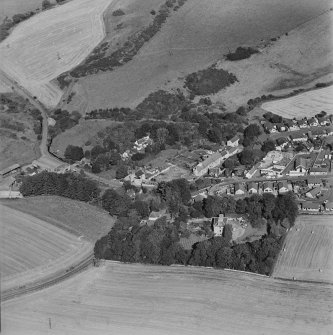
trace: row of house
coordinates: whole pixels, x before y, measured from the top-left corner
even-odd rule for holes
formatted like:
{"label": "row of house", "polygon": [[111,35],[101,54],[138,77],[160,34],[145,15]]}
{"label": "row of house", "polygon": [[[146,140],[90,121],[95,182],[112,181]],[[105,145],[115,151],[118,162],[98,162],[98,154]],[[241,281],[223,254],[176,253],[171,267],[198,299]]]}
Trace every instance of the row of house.
{"label": "row of house", "polygon": [[330,116],[326,116],[319,118],[313,117],[309,119],[305,118],[304,118],[300,120],[284,120],[283,123],[274,124],[269,122],[265,122],[263,125],[264,128],[267,133],[274,133],[288,131],[296,131],[302,129],[304,129],[310,127],[323,126],[327,126],[333,123],[333,117],[331,114]]}
{"label": "row of house", "polygon": [[316,202],[307,201],[300,204],[300,209],[304,211],[311,212],[333,212],[333,202],[328,202],[322,205],[321,203],[317,202]]}
{"label": "row of house", "polygon": [[260,187],[262,187],[262,192],[265,193],[276,193],[276,192],[280,194],[287,193],[289,190],[288,184],[286,180],[282,180],[284,181],[277,182],[275,186],[274,185],[273,181],[268,181],[264,182],[261,186],[256,182],[251,182],[245,185],[244,183],[235,183],[234,186],[234,194],[237,195],[244,195],[247,193],[251,195],[254,194],[258,194],[260,190]]}

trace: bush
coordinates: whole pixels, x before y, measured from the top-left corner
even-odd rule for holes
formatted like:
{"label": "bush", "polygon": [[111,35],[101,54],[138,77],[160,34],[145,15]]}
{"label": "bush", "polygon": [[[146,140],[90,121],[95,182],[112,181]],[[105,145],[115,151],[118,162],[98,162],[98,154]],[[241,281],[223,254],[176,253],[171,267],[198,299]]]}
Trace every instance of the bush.
{"label": "bush", "polygon": [[190,92],[196,95],[207,95],[216,93],[222,89],[236,82],[237,80],[236,76],[229,72],[222,69],[218,69],[211,67],[210,68],[193,73],[189,75],[185,78],[185,87],[189,89]]}
{"label": "bush", "polygon": [[125,12],[123,10],[119,9],[115,10],[112,14],[114,16],[121,16],[125,15]]}
{"label": "bush", "polygon": [[226,59],[230,61],[236,61],[248,58],[253,54],[255,54],[259,52],[258,50],[250,47],[246,48],[247,47],[238,47],[234,53],[230,53],[226,55]]}
{"label": "bush", "polygon": [[67,159],[72,162],[76,161],[80,161],[84,156],[83,150],[82,148],[78,146],[68,145],[65,151],[64,156]]}

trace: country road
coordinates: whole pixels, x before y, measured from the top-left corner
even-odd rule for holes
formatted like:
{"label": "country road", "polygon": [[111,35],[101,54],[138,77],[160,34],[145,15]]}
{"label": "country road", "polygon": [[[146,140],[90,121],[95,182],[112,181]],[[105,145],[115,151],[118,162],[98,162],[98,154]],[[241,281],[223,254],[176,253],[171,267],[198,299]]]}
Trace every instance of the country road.
{"label": "country road", "polygon": [[[1,80],[5,82],[8,86],[12,88],[14,92],[26,99],[28,99],[31,104],[40,111],[43,118],[42,127],[42,137],[41,142],[39,146],[40,147],[41,157],[38,159],[43,159],[44,162],[49,162],[50,166],[61,165],[65,162],[49,152],[48,141],[48,121],[47,108],[39,101],[32,96],[27,90],[12,79],[3,71],[0,68],[0,74]],[[122,184],[120,181],[111,179],[106,179],[98,176],[92,173],[86,172],[85,173],[89,178],[101,183],[105,184],[112,188],[118,188],[122,186]]]}

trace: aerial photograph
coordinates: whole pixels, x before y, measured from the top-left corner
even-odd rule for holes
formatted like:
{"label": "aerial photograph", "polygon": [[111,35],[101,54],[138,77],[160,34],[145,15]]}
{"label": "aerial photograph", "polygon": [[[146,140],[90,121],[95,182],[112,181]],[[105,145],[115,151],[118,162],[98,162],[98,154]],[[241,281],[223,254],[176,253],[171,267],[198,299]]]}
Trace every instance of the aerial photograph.
{"label": "aerial photograph", "polygon": [[8,335],[333,335],[333,0],[0,0],[0,334]]}

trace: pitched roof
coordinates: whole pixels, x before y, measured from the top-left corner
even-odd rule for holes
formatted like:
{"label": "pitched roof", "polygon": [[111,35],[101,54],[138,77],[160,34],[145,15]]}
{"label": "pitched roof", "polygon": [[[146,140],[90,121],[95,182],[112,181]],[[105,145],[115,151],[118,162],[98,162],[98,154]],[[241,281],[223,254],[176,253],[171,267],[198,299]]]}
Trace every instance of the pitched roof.
{"label": "pitched roof", "polygon": [[199,171],[200,171],[208,167],[209,165],[222,158],[221,154],[219,152],[215,152],[206,159],[197,165],[196,169]]}
{"label": "pitched roof", "polygon": [[320,187],[316,187],[314,188],[308,192],[306,193],[310,193],[312,196],[315,196],[320,193],[321,193],[321,189]]}
{"label": "pitched roof", "polygon": [[266,183],[265,181],[263,185],[264,189],[269,188],[273,189],[273,183],[271,181],[267,181]]}
{"label": "pitched roof", "polygon": [[251,188],[258,189],[258,184],[254,182],[250,182],[248,185],[248,190],[253,189]]}
{"label": "pitched roof", "polygon": [[245,186],[241,183],[236,183],[235,186],[235,191],[236,191],[240,190],[245,191]]}
{"label": "pitched roof", "polygon": [[320,204],[311,202],[304,202],[302,205],[303,208],[306,209],[320,209]]}
{"label": "pitched roof", "polygon": [[278,184],[279,189],[281,189],[283,187],[288,188],[288,184],[286,180],[282,180],[284,181],[280,181]]}
{"label": "pitched roof", "polygon": [[240,139],[238,135],[236,135],[228,141],[230,141],[230,142],[234,143],[238,141],[239,139],[240,141]]}

